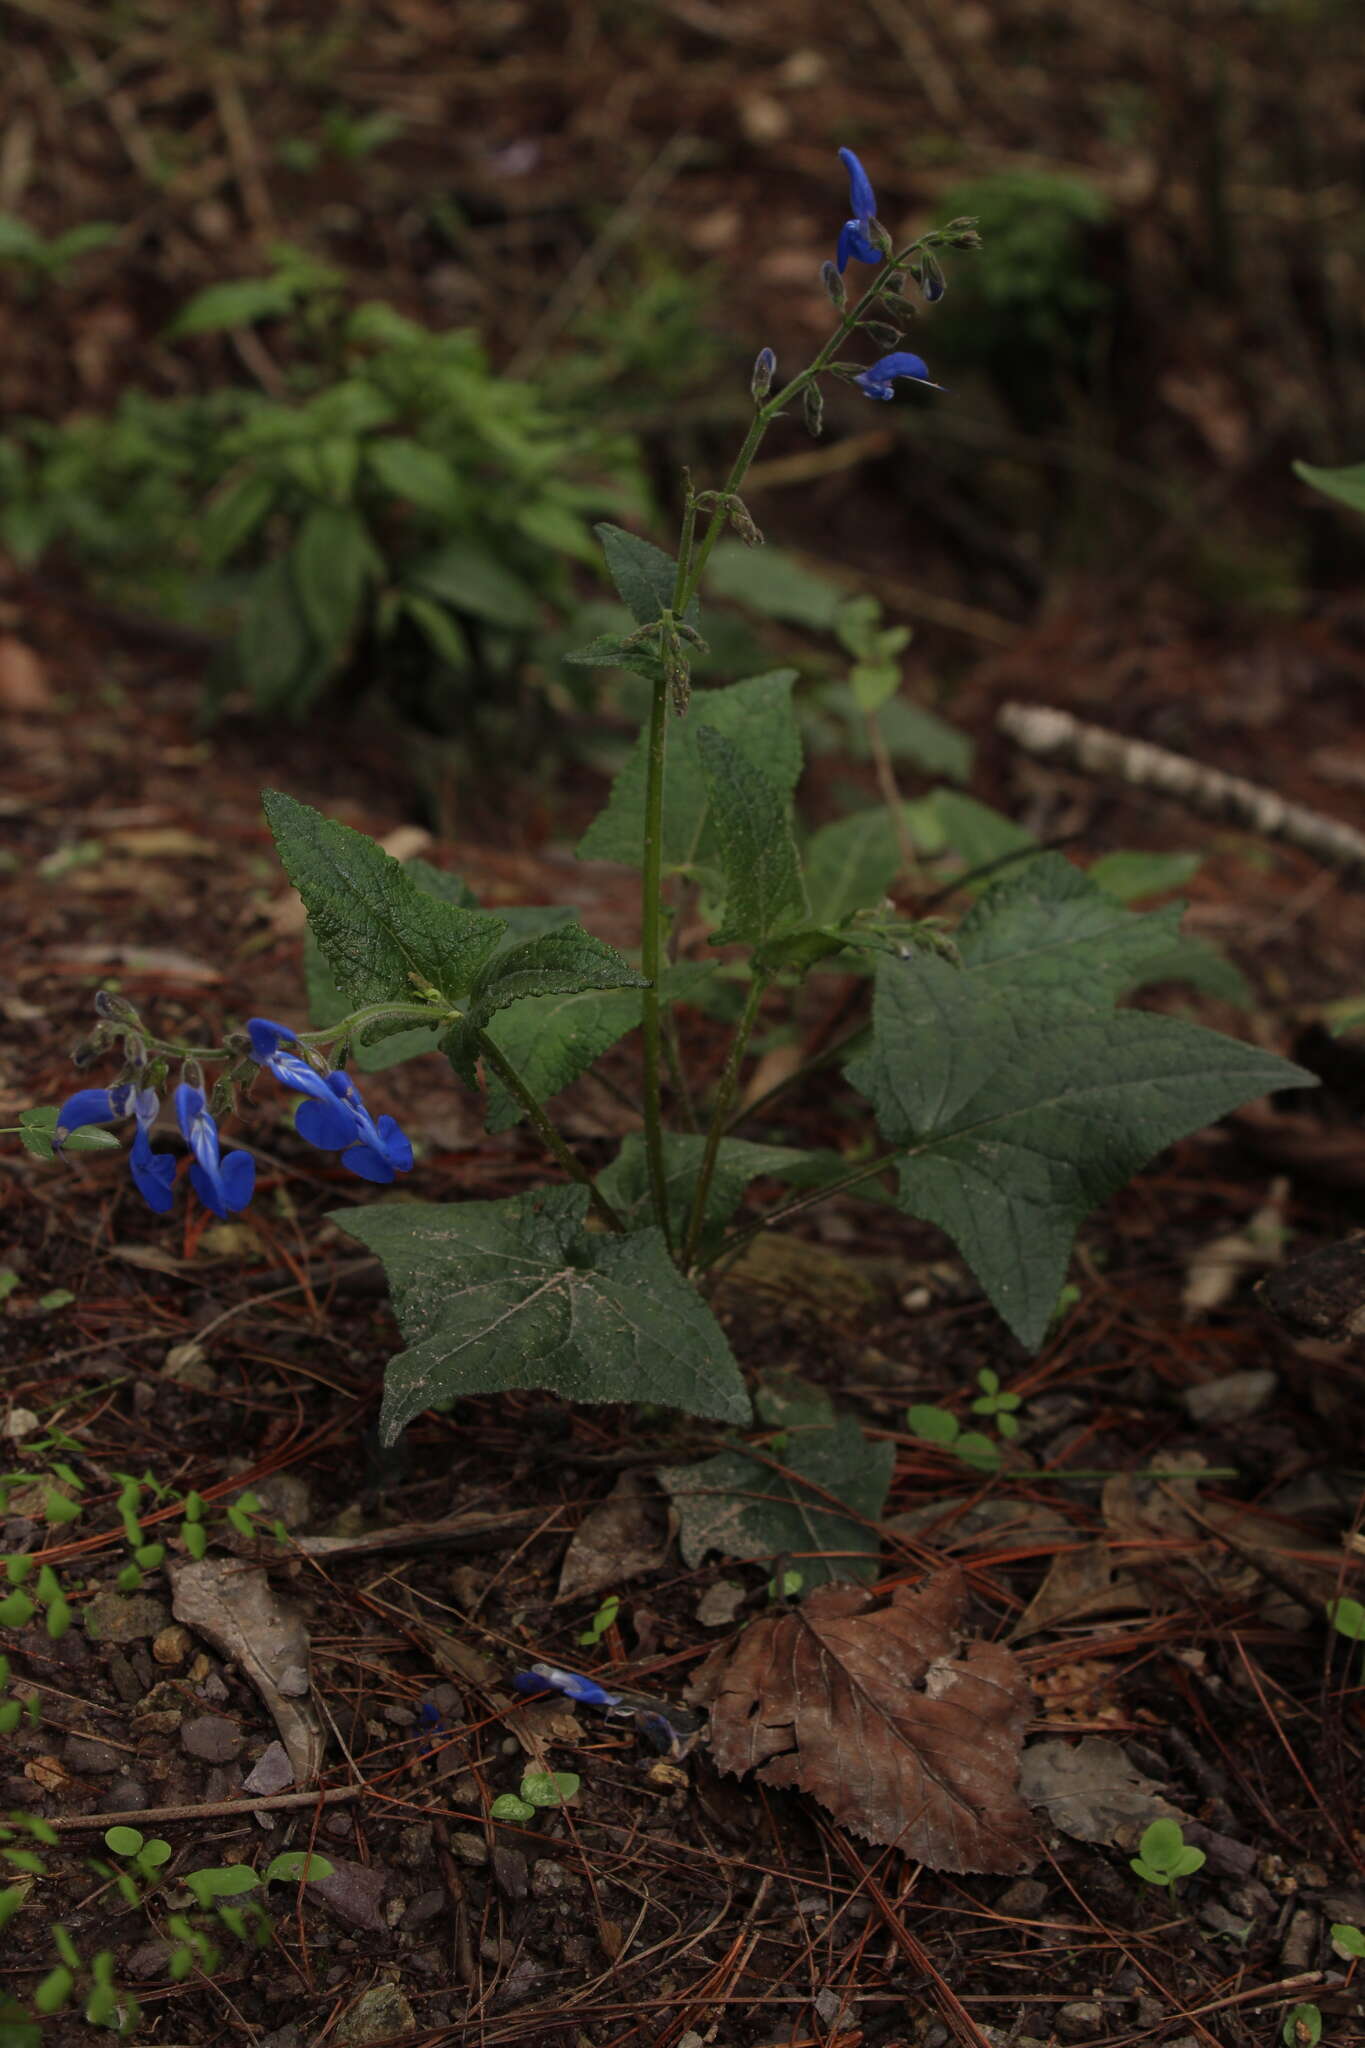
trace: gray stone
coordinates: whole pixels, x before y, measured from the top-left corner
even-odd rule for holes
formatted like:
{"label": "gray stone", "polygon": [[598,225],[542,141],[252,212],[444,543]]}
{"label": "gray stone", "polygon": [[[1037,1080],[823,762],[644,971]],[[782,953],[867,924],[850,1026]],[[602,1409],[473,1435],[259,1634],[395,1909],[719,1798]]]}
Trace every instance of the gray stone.
{"label": "gray stone", "polygon": [[476,1867],[485,1865],[488,1861],[488,1845],[484,1836],[472,1830],[451,1830],[450,1845],[453,1854],[459,1862]]}
{"label": "gray stone", "polygon": [[1011,1884],[995,1903],[995,1911],[1008,1917],[1029,1918],[1037,1914],[1046,1901],[1048,1888],[1045,1883],[1035,1879],[1025,1878]]}
{"label": "gray stone", "polygon": [[252,1795],[269,1796],[287,1789],[294,1781],[294,1773],[282,1742],[276,1741],[269,1745],[257,1760],[244,1781],[244,1789]]}
{"label": "gray stone", "polygon": [[431,1864],[433,1856],[433,1832],[430,1824],[413,1824],[402,1827],[394,1853],[394,1861],[406,1868],[420,1868]]}
{"label": "gray stone", "polygon": [[308,1888],[308,1899],[321,1898],[336,1916],[347,1925],[364,1932],[385,1932],[386,1926],[381,1907],[388,1880],[384,1868],[333,1858],[333,1870],[327,1877],[310,1881]]}
{"label": "gray stone", "polygon": [[1079,2041],[1089,2038],[1102,2030],[1104,2023],[1104,2008],[1095,2000],[1080,2000],[1062,2005],[1056,2012],[1054,2022],[1057,2033],[1065,2040]]}
{"label": "gray stone", "polygon": [[112,1588],[105,1588],[95,1595],[85,1609],[85,1628],[89,1637],[102,1643],[124,1644],[153,1638],[171,1624],[172,1616],[164,1601],[144,1592],[123,1594]]}
{"label": "gray stone", "polygon": [[406,1932],[423,1925],[442,1913],[448,1905],[447,1895],[441,1887],[435,1887],[424,1892],[411,1902],[402,1916],[401,1927]]}
{"label": "gray stone", "polygon": [[1277,1387],[1278,1377],[1272,1370],[1262,1368],[1235,1372],[1187,1389],[1181,1397],[1191,1421],[1202,1427],[1218,1427],[1244,1420],[1265,1406]]}
{"label": "gray stone", "polygon": [[63,1754],[66,1766],[72,1772],[97,1775],[116,1772],[120,1767],[122,1760],[119,1752],[100,1740],[72,1734],[66,1741]]}
{"label": "gray stone", "polygon": [[342,2048],[366,2048],[366,2044],[405,2034],[416,2029],[416,2020],[412,2005],[397,1984],[379,1984],[364,1993],[343,2017],[331,2038]]}
{"label": "gray stone", "polygon": [[239,1756],[244,1740],[242,1731],[232,1722],[218,1715],[202,1714],[183,1721],[179,1731],[182,1745],[190,1756],[212,1764],[225,1764]]}

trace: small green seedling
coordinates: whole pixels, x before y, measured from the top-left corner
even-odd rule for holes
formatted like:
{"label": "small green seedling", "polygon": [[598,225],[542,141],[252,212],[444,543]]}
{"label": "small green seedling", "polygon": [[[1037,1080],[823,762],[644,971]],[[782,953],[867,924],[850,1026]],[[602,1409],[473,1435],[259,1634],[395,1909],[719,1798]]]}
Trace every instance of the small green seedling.
{"label": "small green seedling", "polygon": [[159,1838],[146,1839],[137,1828],[119,1825],[105,1831],[104,1842],[113,1854],[132,1866],[122,1870],[97,1862],[94,1866],[100,1874],[111,1878],[126,1903],[137,1906],[143,1894],[132,1873],[148,1884],[154,1883],[158,1871],[172,1855],[171,1844]]}
{"label": "small green seedling", "polygon": [[1195,1873],[1205,1864],[1206,1856],[1203,1850],[1184,1842],[1182,1828],[1177,1820],[1162,1817],[1149,1825],[1141,1839],[1139,1856],[1130,1859],[1130,1866],[1144,1882],[1157,1887],[1173,1887],[1178,1879]]}
{"label": "small green seedling", "polygon": [[579,1645],[590,1647],[596,1646],[604,1635],[615,1623],[621,1604],[620,1597],[611,1593],[603,1600],[588,1626],[578,1637]]}
{"label": "small green seedling", "polygon": [[1365,1960],[1365,1932],[1351,1923],[1334,1923],[1330,1929],[1330,1938],[1335,1951],[1344,1960]]}
{"label": "small green seedling", "polygon": [[1318,2007],[1311,2003],[1300,2003],[1292,2007],[1286,2016],[1281,2032],[1281,2038],[1286,2048],[1316,2048],[1322,2036],[1323,2026],[1322,2016]]}
{"label": "small green seedling", "polygon": [[790,1567],[769,1581],[767,1589],[769,1598],[775,1600],[789,1600],[795,1598],[805,1586],[805,1575],[799,1570]]}
{"label": "small green seedling", "polygon": [[575,1797],[582,1781],[578,1774],[563,1772],[529,1772],[523,1775],[519,1794],[504,1794],[495,1799],[490,1810],[492,1819],[523,1823],[534,1818],[536,1810],[566,1805]]}
{"label": "small green seedling", "polygon": [[989,1368],[982,1368],[977,1375],[977,1382],[983,1391],[972,1403],[972,1413],[993,1418],[998,1433],[1003,1437],[1011,1439],[1017,1436],[1019,1425],[1014,1412],[1021,1406],[1021,1396],[1012,1392],[1001,1392],[998,1373]]}
{"label": "small green seedling", "polygon": [[948,1450],[965,1464],[982,1473],[995,1473],[1002,1462],[998,1444],[981,1432],[963,1431],[957,1418],[948,1410],[932,1405],[915,1405],[907,1410],[907,1422],[913,1434],[922,1440]]}
{"label": "small green seedling", "polygon": [[1350,1597],[1339,1597],[1327,1604],[1328,1619],[1335,1630],[1349,1641],[1365,1644],[1365,1603]]}

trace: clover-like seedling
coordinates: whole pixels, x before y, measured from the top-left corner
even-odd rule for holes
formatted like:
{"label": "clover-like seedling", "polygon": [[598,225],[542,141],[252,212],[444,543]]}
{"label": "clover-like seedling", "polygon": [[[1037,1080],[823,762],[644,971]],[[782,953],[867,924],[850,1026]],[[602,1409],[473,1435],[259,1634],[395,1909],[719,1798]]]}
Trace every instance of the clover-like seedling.
{"label": "clover-like seedling", "polygon": [[1318,2007],[1311,2003],[1300,2003],[1292,2007],[1287,2014],[1281,2030],[1281,2038],[1286,2048],[1316,2048],[1322,2037],[1323,2026],[1322,2015]]}
{"label": "clover-like seedling", "polygon": [[982,1432],[963,1431],[957,1418],[948,1410],[932,1405],[914,1405],[907,1412],[907,1421],[912,1432],[922,1440],[951,1451],[953,1455],[975,1470],[985,1474],[996,1473],[1002,1461],[999,1446]]}
{"label": "clover-like seedling", "polygon": [[983,1368],[978,1372],[977,1381],[983,1392],[972,1403],[972,1412],[992,1418],[999,1434],[1009,1440],[1017,1436],[1019,1426],[1015,1413],[1021,1404],[1021,1397],[1015,1393],[1001,1390],[999,1376],[993,1369]]}
{"label": "clover-like seedling", "polygon": [[1185,1842],[1179,1821],[1162,1817],[1150,1824],[1141,1837],[1139,1855],[1130,1859],[1130,1866],[1143,1881],[1156,1887],[1173,1887],[1176,1881],[1199,1870],[1206,1861],[1205,1851]]}
{"label": "clover-like seedling", "polygon": [[[137,1828],[117,1824],[105,1832],[103,1840],[113,1854],[132,1866],[132,1870],[148,1884],[155,1881],[157,1871],[168,1861],[172,1853],[170,1844],[159,1838],[146,1839]],[[97,1863],[95,1868],[112,1879],[127,1904],[135,1905],[140,1902],[141,1892],[130,1870],[119,1870]]]}
{"label": "clover-like seedling", "polygon": [[537,1810],[565,1805],[575,1797],[580,1788],[581,1779],[578,1774],[566,1772],[529,1772],[523,1775],[519,1794],[504,1794],[495,1799],[490,1810],[492,1819],[523,1822],[533,1819]]}
{"label": "clover-like seedling", "polygon": [[620,1597],[610,1593],[600,1605],[588,1626],[577,1638],[581,1646],[596,1646],[603,1636],[615,1622],[621,1605]]}
{"label": "clover-like seedling", "polygon": [[1348,1596],[1332,1599],[1327,1606],[1328,1619],[1335,1630],[1349,1641],[1360,1643],[1365,1641],[1365,1603]]}
{"label": "clover-like seedling", "polygon": [[1333,1923],[1330,1929],[1330,1938],[1334,1949],[1341,1958],[1347,1960],[1365,1960],[1365,1932],[1351,1923]]}
{"label": "clover-like seedling", "polygon": [[775,1601],[794,1599],[801,1591],[805,1584],[805,1574],[794,1568],[789,1568],[769,1580],[767,1590],[769,1598]]}

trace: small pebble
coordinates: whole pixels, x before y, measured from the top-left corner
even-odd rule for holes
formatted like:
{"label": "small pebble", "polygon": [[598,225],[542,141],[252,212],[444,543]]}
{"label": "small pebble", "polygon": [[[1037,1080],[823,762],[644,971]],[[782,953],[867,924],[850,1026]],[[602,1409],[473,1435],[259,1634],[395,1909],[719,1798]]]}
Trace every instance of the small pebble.
{"label": "small pebble", "polygon": [[218,1715],[202,1714],[183,1721],[180,1730],[181,1743],[188,1754],[202,1761],[214,1764],[223,1764],[234,1760],[240,1753],[244,1740],[242,1732],[234,1723]]}
{"label": "small pebble", "polygon": [[1054,2022],[1057,2033],[1065,2040],[1083,2040],[1102,2030],[1104,2021],[1104,2010],[1097,2001],[1083,2000],[1067,2003],[1057,2009]]}
{"label": "small pebble", "polygon": [[68,1737],[64,1749],[64,1761],[68,1770],[83,1774],[100,1774],[117,1772],[123,1759],[119,1752],[99,1740],[75,1735]]}
{"label": "small pebble", "polygon": [[187,1629],[178,1623],[156,1634],[151,1646],[151,1653],[155,1662],[164,1666],[175,1666],[183,1663],[190,1653],[192,1646],[192,1639]]}

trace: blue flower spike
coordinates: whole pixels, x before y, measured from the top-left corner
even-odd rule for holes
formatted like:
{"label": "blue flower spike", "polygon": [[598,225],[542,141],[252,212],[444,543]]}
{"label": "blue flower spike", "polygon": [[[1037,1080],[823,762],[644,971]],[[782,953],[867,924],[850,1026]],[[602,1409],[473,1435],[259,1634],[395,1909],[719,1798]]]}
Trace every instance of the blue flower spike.
{"label": "blue flower spike", "polygon": [[174,1092],[177,1118],[192,1155],[190,1181],[203,1204],[221,1220],[247,1207],[255,1186],[255,1160],[243,1150],[222,1156],[217,1122],[208,1109],[201,1089],[183,1081]]}
{"label": "blue flower spike", "polygon": [[922,358],[910,352],[896,351],[884,356],[852,380],[868,398],[890,402],[894,395],[894,384],[897,377],[913,379],[928,384],[930,388],[942,389],[929,378],[927,367]]}
{"label": "blue flower spike", "polygon": [[836,255],[836,266],[839,273],[843,274],[850,257],[872,266],[883,262],[883,252],[871,238],[876,215],[876,200],[871,183],[856,154],[848,148],[841,148],[838,153],[850,178],[850,204],[853,215],[841,228]]}

